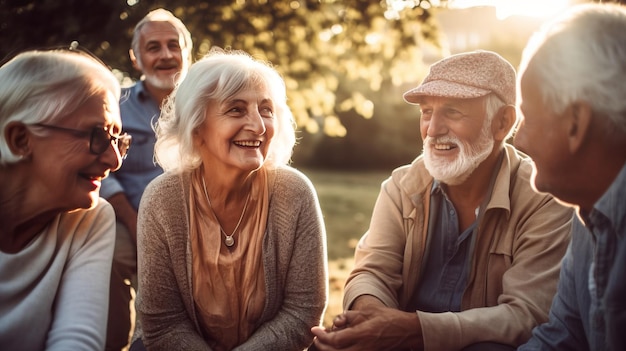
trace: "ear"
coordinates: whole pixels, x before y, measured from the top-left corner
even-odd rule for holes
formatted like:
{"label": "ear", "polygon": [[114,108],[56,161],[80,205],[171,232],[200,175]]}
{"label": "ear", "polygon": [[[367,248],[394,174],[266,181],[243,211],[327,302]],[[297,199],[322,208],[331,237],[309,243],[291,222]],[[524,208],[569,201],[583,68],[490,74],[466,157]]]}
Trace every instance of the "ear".
{"label": "ear", "polygon": [[516,108],[512,105],[508,105],[503,107],[497,112],[492,121],[492,131],[495,141],[502,141],[506,138],[510,131],[513,127],[516,121]]}
{"label": "ear", "polygon": [[567,133],[569,148],[572,154],[578,153],[586,137],[590,130],[593,114],[591,106],[586,102],[576,102],[566,109],[566,119],[568,134]]}
{"label": "ear", "polygon": [[199,126],[194,129],[192,133],[192,139],[194,146],[198,149],[202,148],[205,143],[204,139],[202,138],[203,126]]}
{"label": "ear", "polygon": [[26,125],[21,122],[14,121],[7,124],[4,131],[4,136],[8,146],[12,153],[19,156],[24,157],[28,157],[31,152],[30,137],[31,135]]}
{"label": "ear", "polygon": [[132,48],[130,49],[129,50],[129,57],[130,57],[133,68],[134,68],[139,71],[141,71],[141,68],[140,68],[136,57]]}

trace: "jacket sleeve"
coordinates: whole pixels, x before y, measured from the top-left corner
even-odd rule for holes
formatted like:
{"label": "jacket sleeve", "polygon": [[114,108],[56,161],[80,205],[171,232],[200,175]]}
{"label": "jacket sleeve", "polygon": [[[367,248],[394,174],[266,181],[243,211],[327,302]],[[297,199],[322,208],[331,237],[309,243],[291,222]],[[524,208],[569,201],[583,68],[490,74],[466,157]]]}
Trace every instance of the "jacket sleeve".
{"label": "jacket sleeve", "polygon": [[382,301],[387,307],[399,308],[398,293],[402,285],[402,275],[404,255],[406,243],[406,230],[402,210],[400,191],[393,178],[388,178],[382,185],[373,210],[369,229],[361,238],[355,251],[355,265],[347,280],[344,292],[343,305],[345,309],[349,309],[357,298],[362,295],[371,295]]}

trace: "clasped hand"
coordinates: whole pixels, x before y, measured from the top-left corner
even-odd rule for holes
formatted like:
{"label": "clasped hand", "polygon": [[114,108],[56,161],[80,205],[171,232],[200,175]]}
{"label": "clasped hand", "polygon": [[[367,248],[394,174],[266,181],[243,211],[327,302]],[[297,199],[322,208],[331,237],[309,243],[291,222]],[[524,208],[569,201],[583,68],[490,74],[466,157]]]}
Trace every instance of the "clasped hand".
{"label": "clasped hand", "polygon": [[318,351],[331,351],[335,350],[352,351],[374,351],[407,349],[419,350],[423,348],[420,323],[416,313],[404,312],[388,307],[368,305],[356,310],[349,310],[335,317],[333,321],[333,326],[329,329],[322,327],[313,327],[311,331],[315,336],[314,344]]}

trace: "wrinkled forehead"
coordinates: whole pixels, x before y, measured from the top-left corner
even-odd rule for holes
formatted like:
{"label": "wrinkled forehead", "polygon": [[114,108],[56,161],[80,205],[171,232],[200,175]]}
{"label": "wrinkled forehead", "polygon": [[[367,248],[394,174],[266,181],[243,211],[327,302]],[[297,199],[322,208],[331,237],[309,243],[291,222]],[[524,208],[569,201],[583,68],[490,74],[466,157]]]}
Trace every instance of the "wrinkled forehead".
{"label": "wrinkled forehead", "polygon": [[165,21],[154,21],[145,23],[139,30],[141,43],[145,44],[154,41],[160,42],[163,41],[170,41],[174,40],[179,42],[182,48],[185,44],[183,35],[172,23]]}

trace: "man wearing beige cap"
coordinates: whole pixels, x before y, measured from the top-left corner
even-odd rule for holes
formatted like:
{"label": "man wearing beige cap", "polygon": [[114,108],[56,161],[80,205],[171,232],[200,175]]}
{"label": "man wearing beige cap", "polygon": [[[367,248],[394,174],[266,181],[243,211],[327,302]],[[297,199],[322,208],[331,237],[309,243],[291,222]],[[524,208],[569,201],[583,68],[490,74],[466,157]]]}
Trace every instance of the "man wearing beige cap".
{"label": "man wearing beige cap", "polygon": [[435,63],[422,83],[404,94],[405,101],[421,106],[420,128],[424,146],[422,155],[410,164],[396,169],[383,184],[372,214],[370,226],[356,248],[355,266],[346,283],[344,299],[345,312],[335,318],[332,328],[312,328],[316,338],[314,348],[321,350],[511,350],[529,338],[533,327],[547,320],[548,311],[556,289],[560,263],[568,245],[572,211],[558,203],[550,195],[533,192],[530,182],[532,165],[528,158],[506,142],[516,121],[515,100],[515,70],[507,61],[493,52],[477,51],[452,56]]}

